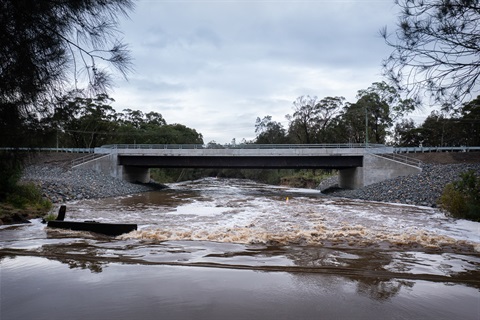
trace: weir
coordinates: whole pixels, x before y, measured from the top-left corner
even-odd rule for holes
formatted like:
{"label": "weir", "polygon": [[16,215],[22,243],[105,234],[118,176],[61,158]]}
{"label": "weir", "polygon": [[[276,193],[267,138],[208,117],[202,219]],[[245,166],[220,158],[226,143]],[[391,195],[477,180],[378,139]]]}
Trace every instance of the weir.
{"label": "weir", "polygon": [[343,188],[355,189],[398,176],[413,174],[421,171],[418,163],[406,161],[395,156],[393,148],[380,145],[346,144],[318,145],[268,145],[247,144],[220,148],[209,148],[202,145],[109,145],[95,148],[95,153],[101,156],[73,166],[93,169],[130,182],[140,182],[145,183],[150,181],[149,168],[227,168],[250,169],[335,169],[339,170],[339,186]]}

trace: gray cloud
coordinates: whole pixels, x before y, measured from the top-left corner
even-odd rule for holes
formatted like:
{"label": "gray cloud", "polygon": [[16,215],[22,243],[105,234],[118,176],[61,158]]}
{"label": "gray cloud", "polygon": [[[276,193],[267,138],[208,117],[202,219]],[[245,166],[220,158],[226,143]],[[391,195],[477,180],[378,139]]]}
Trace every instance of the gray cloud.
{"label": "gray cloud", "polygon": [[370,1],[200,1],[140,1],[130,19],[123,21],[121,27],[125,34],[125,41],[130,44],[135,61],[136,73],[130,76],[129,81],[118,81],[118,87],[112,94],[116,101],[114,106],[120,110],[123,106],[160,112],[169,123],[182,123],[204,134],[205,141],[229,142],[233,137],[237,140],[254,138],[255,118],[271,114],[274,120],[285,123],[284,114],[291,113],[292,103],[299,95],[344,96],[352,102],[358,90],[367,88],[372,82],[380,81],[380,64],[390,51],[378,34],[380,28],[395,22],[393,4],[386,0]]}

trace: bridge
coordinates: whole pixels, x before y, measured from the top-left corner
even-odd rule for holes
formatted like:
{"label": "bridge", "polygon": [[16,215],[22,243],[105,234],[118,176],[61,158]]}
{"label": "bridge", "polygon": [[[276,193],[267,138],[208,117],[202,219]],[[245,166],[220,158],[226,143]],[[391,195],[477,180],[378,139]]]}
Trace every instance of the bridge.
{"label": "bridge", "polygon": [[339,169],[339,187],[354,189],[398,176],[413,174],[421,171],[418,162],[410,161],[407,157],[396,154],[394,148],[382,145],[346,144],[283,144],[271,145],[249,144],[241,144],[213,148],[203,145],[108,145],[96,148],[93,154],[81,159],[78,163],[74,163],[74,167],[94,169],[131,182],[150,182],[149,168],[228,168],[251,169],[279,169],[284,168],[307,169]]}

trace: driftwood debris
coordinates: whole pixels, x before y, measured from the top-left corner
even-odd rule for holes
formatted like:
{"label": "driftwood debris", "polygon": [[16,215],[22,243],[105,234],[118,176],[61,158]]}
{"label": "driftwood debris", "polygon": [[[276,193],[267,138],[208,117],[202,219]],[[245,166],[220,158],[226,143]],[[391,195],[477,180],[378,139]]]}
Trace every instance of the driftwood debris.
{"label": "driftwood debris", "polygon": [[67,229],[79,231],[88,231],[102,234],[112,236],[116,236],[136,230],[137,230],[137,224],[126,224],[106,223],[102,223],[94,221],[86,221],[82,222],[72,221],[64,221],[66,213],[66,205],[62,205],[59,210],[58,215],[56,219],[48,222],[48,227],[55,228]]}

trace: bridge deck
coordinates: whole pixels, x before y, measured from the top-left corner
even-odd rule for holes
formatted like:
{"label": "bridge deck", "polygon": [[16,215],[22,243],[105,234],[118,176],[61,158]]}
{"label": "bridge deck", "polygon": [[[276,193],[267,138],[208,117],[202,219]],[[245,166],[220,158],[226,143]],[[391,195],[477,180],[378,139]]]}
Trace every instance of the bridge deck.
{"label": "bridge deck", "polygon": [[363,156],[367,153],[375,153],[386,152],[385,147],[374,146],[366,148],[362,145],[244,145],[227,148],[207,148],[197,145],[116,145],[105,149],[118,156],[118,164],[122,166],[152,168],[158,167],[165,168],[271,168],[276,169],[285,168],[338,169],[363,167]]}

